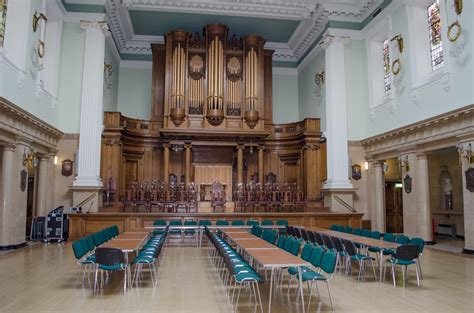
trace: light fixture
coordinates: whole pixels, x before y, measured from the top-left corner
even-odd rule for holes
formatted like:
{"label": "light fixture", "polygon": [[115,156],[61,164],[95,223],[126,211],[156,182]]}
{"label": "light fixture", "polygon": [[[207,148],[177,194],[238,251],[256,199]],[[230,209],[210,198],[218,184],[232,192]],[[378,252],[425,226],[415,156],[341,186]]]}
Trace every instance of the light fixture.
{"label": "light fixture", "polygon": [[459,165],[462,166],[462,158],[466,158],[468,162],[468,164],[470,164],[474,163],[474,156],[473,156],[471,143],[470,142],[467,146],[467,148],[465,148],[463,144],[459,144],[457,147],[458,154],[459,156]]}
{"label": "light fixture", "polygon": [[369,162],[367,161],[365,161],[364,166],[365,170],[368,170],[369,168]]}
{"label": "light fixture", "polygon": [[320,85],[325,83],[325,73],[324,68],[320,73],[316,73],[315,78],[315,82],[317,86],[321,86]]}
{"label": "light fixture", "polygon": [[39,16],[36,10],[32,18],[32,27],[34,32],[36,32],[38,25],[40,20],[44,20],[46,23],[48,19],[47,18],[43,13],[40,13]]}
{"label": "light fixture", "polygon": [[403,184],[401,183],[395,183],[395,188],[402,188],[403,186]]}
{"label": "light fixture", "polygon": [[57,165],[58,159],[58,158],[55,154],[53,161],[54,165]]}
{"label": "light fixture", "polygon": [[398,159],[399,164],[400,168],[400,170],[404,169],[408,172],[410,170],[410,166],[408,158],[408,156],[403,157],[399,156]]}

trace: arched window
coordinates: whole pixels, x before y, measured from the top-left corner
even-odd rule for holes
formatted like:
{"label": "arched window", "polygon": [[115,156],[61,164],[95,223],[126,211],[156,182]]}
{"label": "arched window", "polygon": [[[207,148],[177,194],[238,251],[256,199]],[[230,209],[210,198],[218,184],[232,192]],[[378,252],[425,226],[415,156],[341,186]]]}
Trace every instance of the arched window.
{"label": "arched window", "polygon": [[7,9],[7,0],[0,0],[0,47],[2,47],[4,42],[5,30],[6,13]]}
{"label": "arched window", "polygon": [[427,10],[428,16],[429,38],[430,47],[431,65],[432,70],[434,71],[442,67],[444,63],[443,56],[443,46],[441,32],[442,32],[441,27],[440,9],[439,4],[439,0],[435,0],[432,4],[428,6]]}

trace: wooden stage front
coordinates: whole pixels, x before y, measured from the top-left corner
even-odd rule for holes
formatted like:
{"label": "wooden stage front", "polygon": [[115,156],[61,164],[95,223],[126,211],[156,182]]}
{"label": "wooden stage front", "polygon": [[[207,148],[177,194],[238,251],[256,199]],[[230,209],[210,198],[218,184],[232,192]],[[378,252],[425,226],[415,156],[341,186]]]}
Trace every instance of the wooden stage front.
{"label": "wooden stage front", "polygon": [[333,224],[347,225],[353,227],[362,227],[362,213],[341,213],[319,212],[300,212],[298,213],[99,213],[77,214],[69,214],[69,239],[76,240],[84,236],[103,229],[109,226],[118,225],[120,232],[131,231],[149,226],[157,219],[168,220],[205,220],[216,221],[220,219],[233,220],[257,220],[261,221],[265,219],[275,220],[282,219],[288,220],[290,225],[299,225],[308,227],[312,227],[316,226],[328,228]]}

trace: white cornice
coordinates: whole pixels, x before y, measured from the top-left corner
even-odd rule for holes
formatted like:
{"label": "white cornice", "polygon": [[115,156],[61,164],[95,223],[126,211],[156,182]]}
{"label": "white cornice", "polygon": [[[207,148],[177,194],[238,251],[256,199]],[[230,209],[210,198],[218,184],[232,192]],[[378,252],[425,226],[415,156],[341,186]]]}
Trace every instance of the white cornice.
{"label": "white cornice", "polygon": [[64,22],[77,23],[84,20],[90,21],[94,21],[98,22],[100,21],[104,21],[105,17],[105,14],[101,13],[92,13],[72,12],[67,12],[64,19]]}
{"label": "white cornice", "polygon": [[326,9],[327,14],[331,20],[336,20],[352,22],[363,22],[373,11],[376,8],[382,4],[384,0],[369,0],[360,3],[355,9],[348,6],[350,5],[342,3],[324,3],[325,11]]}
{"label": "white cornice", "polygon": [[106,0],[65,0],[65,3],[72,4],[78,4],[95,5],[105,5]]}

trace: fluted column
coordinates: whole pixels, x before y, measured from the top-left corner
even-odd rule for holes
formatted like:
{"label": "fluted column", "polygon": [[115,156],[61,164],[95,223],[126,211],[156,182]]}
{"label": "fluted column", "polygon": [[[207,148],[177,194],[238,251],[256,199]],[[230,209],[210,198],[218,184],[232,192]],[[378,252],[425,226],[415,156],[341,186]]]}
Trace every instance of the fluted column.
{"label": "fluted column", "polygon": [[385,214],[386,216],[385,207],[385,187],[383,167],[383,162],[379,162],[375,161],[373,164],[374,172],[374,185],[375,203],[374,218],[375,216],[374,224],[372,228],[375,230],[383,232],[385,231]]}
{"label": "fluted column", "polygon": [[324,189],[353,189],[352,183],[349,181],[348,164],[348,147],[346,107],[346,93],[345,78],[346,80],[345,68],[344,45],[348,42],[348,38],[328,36],[325,39],[327,47],[325,53],[325,63],[326,112],[326,126],[327,148],[327,179],[324,185]]}
{"label": "fluted column", "polygon": [[[465,239],[463,252],[465,253],[474,254],[474,193],[468,189],[467,182],[467,175],[469,175],[469,170],[474,167],[474,159],[468,160],[463,152],[460,158],[462,165],[462,183],[463,197],[464,219],[464,235]],[[471,135],[471,137],[465,138],[460,141],[460,145],[466,150],[469,150],[469,145],[471,145],[471,151],[474,146],[474,139]]]}
{"label": "fluted column", "polygon": [[418,235],[426,241],[433,241],[431,225],[430,191],[429,186],[430,186],[429,179],[429,170],[428,157],[426,153],[417,154],[416,175],[416,182],[417,208],[417,223]]}
{"label": "fluted column", "polygon": [[186,189],[190,181],[191,169],[191,145],[189,144],[185,144],[185,179]]}
{"label": "fluted column", "polygon": [[103,125],[103,89],[105,41],[105,32],[108,30],[106,22],[90,22],[82,21],[80,27],[86,31],[81,101],[80,118],[80,133],[78,159],[78,174],[72,186],[81,187],[102,187],[103,183],[100,177],[100,171],[101,137]]}
{"label": "fluted column", "polygon": [[237,147],[237,183],[243,183],[243,152],[244,146],[239,144]]}
{"label": "fluted column", "polygon": [[169,165],[170,149],[170,145],[168,144],[164,144],[163,147],[163,180],[166,184],[169,180]]}
{"label": "fluted column", "polygon": [[36,210],[36,215],[41,216],[45,216],[48,212],[47,202],[48,190],[48,173],[50,157],[49,155],[45,155],[40,157],[39,163],[38,176],[38,184]]}
{"label": "fluted column", "polygon": [[10,234],[12,227],[14,227],[11,223],[11,216],[13,212],[12,208],[13,192],[13,188],[18,188],[18,186],[12,184],[13,173],[12,169],[16,145],[7,145],[3,147],[2,168],[0,190],[1,199],[0,206],[0,246],[7,246],[11,244],[10,238]]}
{"label": "fluted column", "polygon": [[259,183],[262,184],[264,183],[264,149],[263,145],[259,145],[258,148],[258,171]]}

